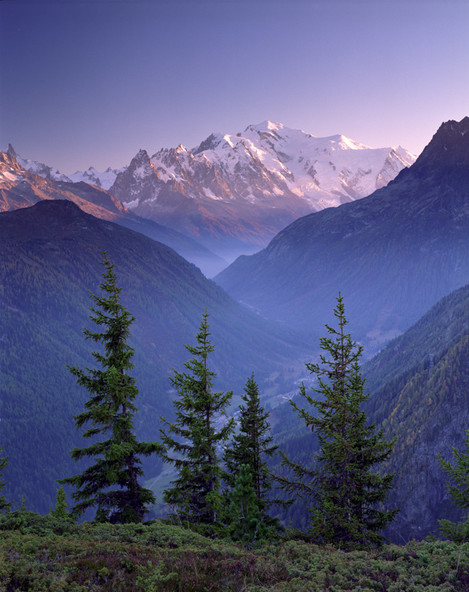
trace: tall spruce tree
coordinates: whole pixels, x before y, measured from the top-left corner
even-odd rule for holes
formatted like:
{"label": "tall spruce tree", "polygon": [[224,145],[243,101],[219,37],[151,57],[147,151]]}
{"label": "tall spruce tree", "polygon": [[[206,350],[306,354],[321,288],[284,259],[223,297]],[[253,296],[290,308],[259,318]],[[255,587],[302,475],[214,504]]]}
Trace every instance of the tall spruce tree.
{"label": "tall spruce tree", "polygon": [[[5,482],[1,478],[4,470],[7,466],[8,462],[8,457],[0,457],[0,493],[5,485]],[[3,512],[9,510],[11,506],[11,502],[7,502],[5,496],[0,496],[0,512]],[[3,451],[3,445],[0,449],[0,453],[4,452]]]}
{"label": "tall spruce tree", "polygon": [[85,411],[75,417],[76,427],[89,426],[82,436],[93,440],[88,447],[74,449],[71,454],[74,460],[91,458],[95,462],[80,474],[60,480],[64,484],[71,484],[76,489],[72,496],[76,501],[74,511],[78,516],[89,508],[96,507],[96,520],[122,523],[142,521],[148,506],[156,501],[151,491],[142,487],[139,481],[143,474],[140,457],[156,452],[159,446],[156,442],[138,442],[134,434],[133,417],[136,411],[134,401],[138,393],[134,378],[127,373],[133,367],[132,358],[135,351],[127,343],[130,333],[130,326],[134,319],[120,302],[120,292],[113,266],[104,251],[103,256],[103,281],[100,285],[103,295],[90,294],[95,304],[91,309],[90,319],[99,327],[96,331],[84,330],[85,338],[103,345],[103,352],[91,352],[99,368],[95,369],[69,367],[70,372],[77,377],[77,382],[88,390],[91,396],[85,404]]}
{"label": "tall spruce tree", "polygon": [[193,523],[216,524],[222,507],[222,497],[220,491],[221,470],[217,447],[226,442],[233,429],[233,420],[229,420],[217,431],[216,422],[224,412],[232,396],[232,392],[212,392],[212,384],[215,373],[209,369],[207,362],[209,354],[215,350],[211,343],[208,322],[208,315],[205,311],[196,340],[197,346],[184,345],[193,357],[185,365],[188,372],[179,372],[175,370],[170,382],[180,395],[174,402],[176,410],[176,420],[172,423],[161,417],[166,428],[160,430],[162,443],[165,449],[160,453],[164,460],[176,468],[178,476],[164,493],[164,500],[174,508],[179,519]]}
{"label": "tall spruce tree", "polygon": [[244,405],[240,405],[239,432],[234,436],[232,445],[226,448],[224,456],[226,467],[226,481],[232,489],[235,484],[237,474],[241,466],[245,465],[249,468],[260,514],[264,519],[269,502],[268,497],[272,487],[273,479],[267,465],[267,458],[273,455],[279,447],[272,445],[273,438],[270,433],[269,415],[261,405],[258,386],[254,379],[252,374],[247,381],[242,398]]}
{"label": "tall spruce tree", "polygon": [[307,468],[291,461],[283,454],[283,463],[292,469],[296,476],[296,481],[282,480],[288,492],[310,493],[315,501],[311,516],[311,533],[318,542],[330,543],[343,548],[354,548],[380,544],[384,541],[380,531],[395,517],[396,510],[381,511],[377,506],[384,501],[392,484],[393,474],[381,475],[374,469],[390,456],[395,441],[385,442],[381,431],[375,433],[375,425],[367,425],[365,413],[361,409],[361,404],[370,396],[364,393],[364,380],[361,375],[358,361],[362,354],[362,347],[357,345],[345,331],[346,321],[343,300],[340,294],[334,312],[339,328],[326,327],[329,336],[320,339],[321,348],[326,354],[320,354],[320,363],[307,363],[306,367],[317,379],[317,387],[313,389],[321,398],[314,398],[306,393],[304,384],[300,390],[301,396],[316,410],[314,414],[292,402],[293,406],[300,416],[318,437],[320,447],[315,468]]}

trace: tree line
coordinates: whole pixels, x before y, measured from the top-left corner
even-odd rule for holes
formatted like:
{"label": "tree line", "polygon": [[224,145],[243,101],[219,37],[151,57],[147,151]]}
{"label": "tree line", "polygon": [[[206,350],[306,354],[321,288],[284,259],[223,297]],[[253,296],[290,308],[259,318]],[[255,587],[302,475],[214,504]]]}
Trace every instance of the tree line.
{"label": "tree line", "polygon": [[[318,438],[320,449],[313,465],[306,466],[290,459],[273,444],[267,412],[263,408],[254,374],[247,379],[239,412],[239,424],[225,416],[233,393],[213,391],[214,372],[210,369],[209,358],[214,349],[210,336],[207,311],[203,313],[195,345],[185,345],[191,356],[182,372],[175,370],[170,380],[176,392],[174,422],[163,418],[159,442],[141,442],[135,437],[133,420],[138,389],[131,374],[133,350],[128,343],[133,316],[123,307],[113,265],[103,252],[104,273],[99,295],[91,294],[93,301],[90,318],[96,326],[95,330],[84,329],[85,338],[101,345],[101,350],[92,352],[96,368],[68,368],[90,395],[83,412],[75,417],[76,428],[86,428],[82,436],[91,442],[87,447],[72,449],[72,459],[91,459],[91,463],[82,473],[60,480],[61,485],[72,485],[74,505],[71,515],[76,518],[93,508],[97,522],[125,523],[142,522],[155,500],[153,492],[142,485],[142,457],[157,454],[172,466],[176,476],[162,495],[169,508],[169,519],[213,536],[226,536],[249,545],[278,536],[283,528],[273,508],[288,503],[285,497],[274,499],[274,489],[281,488],[288,496],[304,498],[310,509],[309,532],[311,539],[321,544],[331,544],[347,549],[381,545],[384,539],[381,531],[393,520],[397,510],[382,509],[392,484],[393,474],[380,474],[377,469],[391,454],[395,442],[385,440],[374,424],[369,424],[361,406],[367,398],[359,365],[362,349],[346,331],[347,322],[343,300],[339,293],[334,311],[337,327],[326,325],[328,335],[320,340],[321,352],[318,363],[307,363],[306,368],[317,379],[310,395],[303,384],[300,388],[301,403],[291,400],[292,408]],[[441,459],[444,470],[460,485],[451,485],[450,494],[458,505],[469,507],[468,473],[469,457],[454,450],[456,466]],[[267,460],[279,451],[287,475],[273,475],[269,470]],[[62,486],[58,493],[58,513],[64,514],[65,494]],[[0,512],[9,511],[11,505],[0,495]],[[7,456],[0,459],[0,476],[7,463]]]}

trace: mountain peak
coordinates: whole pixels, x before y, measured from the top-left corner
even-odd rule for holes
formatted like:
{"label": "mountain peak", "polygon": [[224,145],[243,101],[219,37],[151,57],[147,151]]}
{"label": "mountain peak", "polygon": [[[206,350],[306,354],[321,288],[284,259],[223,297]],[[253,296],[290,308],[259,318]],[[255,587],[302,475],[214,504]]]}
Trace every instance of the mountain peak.
{"label": "mountain peak", "polygon": [[331,150],[366,150],[371,149],[371,147],[356,141],[342,134],[336,134],[322,139],[331,144]]}
{"label": "mountain peak", "polygon": [[417,172],[427,172],[428,168],[450,168],[464,166],[469,166],[469,117],[465,116],[461,121],[450,120],[441,124],[437,131],[430,142],[423,151],[412,168]]}
{"label": "mountain peak", "polygon": [[255,124],[248,125],[244,131],[253,130],[251,131],[265,132],[267,131],[274,132],[285,129],[284,124],[276,122],[269,120],[265,120],[259,124]]}
{"label": "mountain peak", "polygon": [[437,133],[444,129],[448,133],[453,133],[463,135],[469,131],[469,116],[465,116],[460,122],[454,120],[450,120],[442,124],[439,129]]}
{"label": "mountain peak", "polygon": [[458,142],[460,138],[469,133],[469,117],[467,116],[460,121],[450,120],[442,123],[433,137],[429,145],[435,142],[445,142],[454,143],[454,141]]}
{"label": "mountain peak", "polygon": [[133,160],[144,161],[149,161],[150,159],[150,157],[148,153],[145,149],[139,149],[138,153],[136,155],[133,159]]}
{"label": "mountain peak", "polygon": [[132,159],[129,165],[129,169],[132,170],[138,169],[143,167],[145,168],[152,167],[151,159],[147,151],[141,148],[137,153]]}
{"label": "mountain peak", "polygon": [[0,174],[3,174],[3,177],[12,180],[12,170],[15,169],[15,172],[24,172],[17,160],[17,156],[15,152],[10,151],[11,144],[6,152],[0,151],[0,163],[1,167]]}
{"label": "mountain peak", "polygon": [[8,145],[7,152],[7,154],[16,158],[17,156],[17,154],[15,150],[11,144],[10,142]]}

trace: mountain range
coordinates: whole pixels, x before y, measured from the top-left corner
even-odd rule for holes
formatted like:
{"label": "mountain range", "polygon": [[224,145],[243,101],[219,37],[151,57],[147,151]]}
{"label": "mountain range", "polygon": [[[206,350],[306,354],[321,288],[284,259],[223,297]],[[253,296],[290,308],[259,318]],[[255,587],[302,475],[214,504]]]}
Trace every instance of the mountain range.
{"label": "mountain range", "polygon": [[288,128],[282,124],[266,121],[258,125],[251,125],[238,134],[212,134],[198,146],[190,151],[181,145],[174,149],[162,149],[151,156],[143,149],[138,153],[126,170],[118,174],[109,191],[136,213],[189,233],[211,249],[229,259],[237,252],[254,252],[285,225],[304,214],[360,198],[387,184],[401,170],[413,162],[416,158],[402,147],[373,149],[340,135],[318,138],[302,131]]}
{"label": "mountain range", "polygon": [[247,304],[264,316],[307,330],[317,337],[340,290],[348,309],[355,337],[363,342],[370,355],[392,338],[403,332],[443,296],[469,282],[469,117],[460,122],[450,121],[442,125],[414,164],[400,172],[394,180],[368,197],[302,217],[277,234],[267,247],[254,255],[240,257],[216,277],[216,281],[235,298]]}
{"label": "mountain range", "polygon": [[[41,200],[54,200],[59,199],[72,201],[84,211],[104,220],[111,220],[148,236],[173,248],[182,256],[202,269],[206,275],[211,276],[226,266],[227,262],[190,237],[175,230],[148,219],[142,218],[131,212],[106,190],[83,181],[75,182],[64,180],[62,175],[57,171],[49,175],[50,167],[19,158],[10,146],[9,151],[0,153],[0,211],[10,211],[33,205]],[[27,170],[24,165],[29,163],[31,170]]]}
{"label": "mountain range", "polygon": [[6,151],[8,155],[14,157],[21,167],[30,172],[50,180],[69,183],[76,183],[83,182],[94,185],[107,191],[114,182],[118,173],[122,172],[126,168],[116,169],[109,167],[103,172],[99,172],[92,165],[85,171],[76,171],[75,173],[68,175],[62,173],[56,168],[34,160],[22,158],[15,150],[10,143]]}
{"label": "mountain range", "polygon": [[373,149],[341,135],[319,138],[302,131],[288,128],[282,124],[266,121],[258,125],[251,125],[238,134],[212,134],[191,151],[182,146],[161,149],[151,156],[144,150],[140,150],[127,167],[117,170],[109,169],[100,174],[93,168],[67,176],[52,167],[20,157],[10,145],[8,151],[26,169],[51,181],[90,183],[107,190],[133,212],[191,236],[222,257],[232,261],[237,254],[256,251],[285,226],[301,215],[361,198],[384,186],[404,168],[414,162],[416,157],[401,147]]}

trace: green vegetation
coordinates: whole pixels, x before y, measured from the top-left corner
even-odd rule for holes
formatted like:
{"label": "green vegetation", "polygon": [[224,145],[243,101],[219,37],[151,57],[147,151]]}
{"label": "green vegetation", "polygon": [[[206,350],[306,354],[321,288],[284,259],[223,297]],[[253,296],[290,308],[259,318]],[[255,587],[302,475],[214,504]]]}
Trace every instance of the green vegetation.
{"label": "green vegetation", "polygon": [[[4,470],[8,463],[8,457],[0,457],[0,494],[5,484],[1,477]],[[11,503],[6,500],[5,496],[1,495],[0,498],[0,513],[10,509]],[[3,447],[0,447],[0,454],[3,450]]]}
{"label": "green vegetation", "polygon": [[[140,439],[153,439],[158,429],[155,420],[161,413],[167,417],[166,434],[181,444],[187,444],[184,431],[172,434],[168,428],[178,423],[167,378],[171,368],[185,361],[183,343],[195,334],[203,307],[210,309],[217,351],[212,356],[210,340],[197,345],[187,372],[174,374],[173,384],[182,400],[202,375],[193,372],[200,363],[209,376],[219,377],[214,390],[232,389],[241,393],[247,370],[255,370],[268,409],[274,391],[267,386],[291,384],[276,375],[302,358],[291,344],[254,314],[241,309],[195,269],[169,250],[108,223],[98,222],[68,204],[59,216],[44,217],[45,208],[20,214],[29,224],[1,225],[0,314],[0,409],[3,443],[9,460],[0,457],[0,477],[7,482],[0,492],[0,509],[7,510],[9,499],[22,508],[21,516],[8,511],[4,518],[24,526],[30,519],[48,535],[50,528],[25,509],[40,509],[54,525],[55,536],[74,536],[80,529],[69,515],[63,489],[56,492],[56,480],[75,471],[85,476],[87,452],[95,451],[101,427],[110,437],[119,434],[111,459],[120,463],[124,447],[134,451],[133,423]],[[327,365],[308,364],[322,396],[308,412],[295,400],[301,418],[274,406],[269,416],[259,404],[259,391],[253,377],[247,382],[240,412],[240,430],[231,442],[221,440],[201,464],[194,460],[192,466],[203,466],[195,478],[189,463],[182,472],[186,483],[192,481],[202,492],[201,512],[190,518],[194,531],[201,520],[214,527],[198,531],[232,539],[260,554],[266,543],[271,482],[265,463],[274,447],[269,422],[277,445],[311,478],[306,485],[316,506],[311,514],[302,499],[277,516],[283,524],[307,531],[310,526],[316,542],[349,548],[381,542],[381,528],[387,520],[387,537],[399,518],[389,524],[390,513],[371,505],[379,500],[391,479],[374,471],[396,472],[395,489],[389,493],[390,508],[407,502],[409,511],[399,513],[409,522],[398,525],[393,541],[425,536],[442,517],[460,520],[462,512],[442,493],[445,476],[436,454],[449,459],[452,445],[460,448],[468,422],[467,360],[469,356],[469,288],[448,297],[411,331],[385,349],[369,366],[374,395],[366,401],[359,369],[353,362],[353,344],[340,329],[343,352],[350,354],[347,378],[350,398],[342,409],[331,383],[347,381]],[[130,378],[127,365],[116,372],[82,370],[90,356],[81,330],[89,313],[87,292],[95,286],[102,267],[96,254],[104,247],[119,267],[125,307],[136,315],[126,355],[135,348],[135,371]],[[85,395],[100,396],[98,392],[81,388],[87,381],[90,386],[99,375],[111,390],[125,376],[126,414],[112,414],[107,402],[102,408],[88,408]],[[63,453],[82,444],[72,422],[78,412],[84,421],[91,419],[90,443],[77,467]],[[221,409],[214,412],[207,439],[196,429],[193,436],[199,452],[224,426]],[[399,437],[391,459],[381,466],[389,445],[366,422],[360,404],[368,417],[375,421],[389,440]],[[127,521],[117,503],[98,511],[98,519]],[[456,541],[468,540],[469,526],[466,521],[446,531]],[[143,467],[149,480],[155,478],[164,462],[160,457]],[[170,578],[161,564],[147,583],[157,589],[158,577]],[[75,376],[84,382],[77,386],[64,368],[72,359],[77,364]],[[180,467],[185,456],[175,446],[171,456]],[[140,390],[139,411],[132,414],[137,384]],[[291,543],[278,534],[272,549]],[[205,347],[210,360],[210,370],[199,355]],[[304,429],[304,438],[297,429],[300,421],[315,429]],[[106,479],[121,471],[109,464]],[[222,454],[228,469],[224,492]],[[142,520],[143,502],[132,519]],[[161,489],[173,477],[164,474]],[[188,423],[195,419],[189,402]],[[307,544],[311,535],[297,534]],[[337,427],[340,437],[328,439]],[[101,493],[110,494],[107,480]],[[88,332],[91,339],[105,334]],[[206,470],[213,459],[215,471]],[[255,431],[251,420],[260,420]],[[215,395],[209,387],[203,395]],[[183,519],[185,509],[176,508]],[[131,317],[123,315],[124,326]]]}
{"label": "green vegetation", "polygon": [[311,534],[316,541],[345,548],[357,548],[381,544],[383,540],[381,532],[394,517],[396,511],[379,509],[378,504],[384,501],[392,484],[393,475],[382,476],[375,471],[376,466],[389,458],[394,444],[383,440],[382,432],[375,433],[375,425],[366,425],[366,414],[360,409],[367,397],[358,362],[362,354],[362,347],[357,345],[345,331],[346,321],[342,296],[338,296],[334,314],[337,320],[338,329],[325,325],[330,336],[321,338],[321,348],[326,354],[320,354],[320,363],[306,363],[307,369],[317,378],[318,386],[312,389],[320,397],[314,398],[307,394],[305,386],[301,385],[300,394],[318,413],[313,414],[293,401],[292,405],[299,415],[318,437],[320,448],[315,469],[310,469],[297,462],[291,462],[283,452],[283,463],[295,473],[296,480],[280,479],[283,485],[289,493],[307,494],[316,501],[311,511]]}
{"label": "green vegetation", "polygon": [[[335,312],[339,329],[326,326],[331,337],[322,339],[320,364],[307,363],[308,370],[317,377],[318,400],[308,395],[303,384],[300,395],[318,412],[314,415],[296,403],[291,403],[308,427],[312,427],[319,445],[318,464],[312,468],[284,459],[298,479],[286,482],[291,492],[310,492],[316,504],[311,513],[310,535],[295,531],[276,532],[267,514],[272,481],[265,459],[275,452],[266,411],[262,408],[253,375],[246,384],[240,415],[240,428],[224,457],[228,468],[224,508],[221,488],[222,470],[216,445],[226,445],[233,428],[232,420],[215,427],[225,411],[232,394],[212,392],[213,373],[206,359],[213,350],[205,312],[198,332],[196,346],[185,346],[193,357],[186,364],[187,372],[175,372],[171,382],[180,396],[175,399],[176,421],[165,421],[162,455],[178,469],[178,477],[165,492],[165,498],[186,528],[163,522],[140,523],[151,494],[128,476],[141,476],[137,455],[156,451],[156,443],[139,444],[133,435],[134,402],[138,389],[129,373],[133,351],[127,342],[132,318],[120,302],[113,267],[105,257],[104,297],[94,296],[93,320],[105,329],[100,332],[85,331],[85,336],[104,345],[104,354],[94,353],[101,370],[70,369],[92,396],[77,419],[77,425],[92,424],[85,434],[91,438],[105,434],[110,438],[104,443],[94,440],[88,448],[73,451],[76,459],[103,453],[103,459],[75,477],[62,480],[83,487],[75,496],[83,508],[98,506],[96,522],[77,524],[67,508],[64,488],[57,490],[55,509],[44,516],[22,509],[0,515],[0,589],[13,592],[24,590],[60,592],[217,592],[310,592],[314,589],[329,592],[424,592],[460,592],[469,590],[469,544],[463,543],[469,530],[466,522],[449,532],[458,543],[439,541],[382,546],[381,531],[395,514],[375,507],[384,500],[392,482],[392,475],[382,476],[371,469],[388,458],[393,447],[367,421],[361,405],[367,399],[358,363],[362,351],[344,330],[347,323],[340,295]],[[456,466],[443,461],[444,468],[464,486],[452,497],[467,508],[467,455],[455,452]],[[202,536],[200,525],[209,525],[209,537]],[[5,457],[0,461],[0,474],[6,463]]]}
{"label": "green vegetation", "polygon": [[398,438],[393,454],[385,469],[396,474],[393,491],[389,495],[390,503],[401,506],[401,511],[391,527],[409,538],[420,537],[422,532],[439,535],[439,519],[458,521],[465,519],[461,508],[450,503],[445,487],[446,476],[437,455],[449,460],[452,447],[462,450],[468,423],[469,396],[467,377],[467,362],[469,355],[469,335],[466,330],[457,341],[443,350],[397,378],[375,393],[369,401],[373,408],[369,413],[382,427],[386,437]]}
{"label": "green vegetation", "polygon": [[231,446],[225,449],[224,459],[226,467],[226,480],[229,486],[233,488],[242,466],[246,466],[250,473],[256,501],[260,516],[265,519],[267,515],[267,509],[271,503],[269,499],[273,478],[267,465],[267,458],[272,456],[277,451],[278,447],[272,444],[273,438],[270,434],[269,414],[261,406],[258,386],[252,374],[247,381],[242,398],[244,404],[240,406],[239,432],[234,436]]}
{"label": "green vegetation", "polygon": [[264,516],[262,516],[258,498],[253,484],[252,473],[250,466],[246,464],[242,464],[239,468],[236,475],[234,486],[229,495],[229,501],[228,526],[226,530],[233,541],[242,541],[249,548],[253,546],[272,538],[277,534],[273,526],[268,527]]}
{"label": "green vegetation", "polygon": [[0,589],[5,591],[58,592],[308,592],[316,591],[329,592],[466,592],[469,584],[469,544],[460,545],[449,542],[413,542],[401,547],[392,545],[377,550],[344,552],[328,546],[320,547],[306,541],[287,539],[252,550],[228,541],[210,539],[189,530],[161,523],[120,525],[87,523],[81,525],[31,513],[16,511],[0,517]]}
{"label": "green vegetation", "polygon": [[[77,429],[90,424],[83,437],[92,439],[92,443],[86,448],[75,448],[72,452],[72,459],[92,458],[95,463],[87,467],[81,474],[62,479],[60,483],[73,485],[75,489],[72,496],[77,502],[73,511],[80,517],[88,508],[96,508],[96,520],[119,523],[142,521],[149,505],[155,502],[154,494],[140,485],[139,480],[143,475],[140,456],[157,452],[158,444],[154,442],[146,443],[138,442],[134,434],[133,417],[136,411],[134,401],[138,393],[134,378],[127,373],[133,366],[132,359],[134,351],[127,343],[133,318],[121,303],[114,266],[103,252],[103,264],[105,268],[101,285],[102,295],[91,294],[95,304],[90,318],[98,327],[98,331],[84,330],[85,338],[102,344],[104,352],[93,352],[93,356],[101,369],[82,369],[75,367],[69,367],[70,372],[77,377],[77,382],[88,390],[91,396],[85,404],[86,410],[75,417]],[[98,440],[96,436],[101,436],[105,440]]]}
{"label": "green vegetation", "polygon": [[222,471],[217,451],[217,447],[226,443],[233,429],[234,420],[228,420],[220,429],[216,429],[216,422],[224,414],[232,396],[232,392],[212,392],[212,384],[215,373],[208,368],[207,356],[215,350],[209,338],[208,315],[205,311],[196,339],[197,346],[184,346],[194,357],[184,365],[189,372],[179,372],[175,370],[171,382],[180,396],[173,402],[176,408],[176,419],[173,424],[162,418],[167,430],[160,430],[163,447],[160,453],[164,460],[176,468],[178,476],[164,492],[165,501],[175,510],[175,516],[179,520],[208,525],[216,525],[222,512],[223,502],[220,487]]}
{"label": "green vegetation", "polygon": [[467,541],[469,533],[469,518],[467,514],[469,507],[469,430],[467,430],[465,443],[466,447],[466,452],[461,452],[452,446],[454,465],[439,456],[443,470],[449,475],[451,481],[447,485],[448,492],[454,504],[466,511],[466,519],[464,523],[456,524],[448,520],[444,520],[440,521],[440,526],[444,534],[454,540]]}

